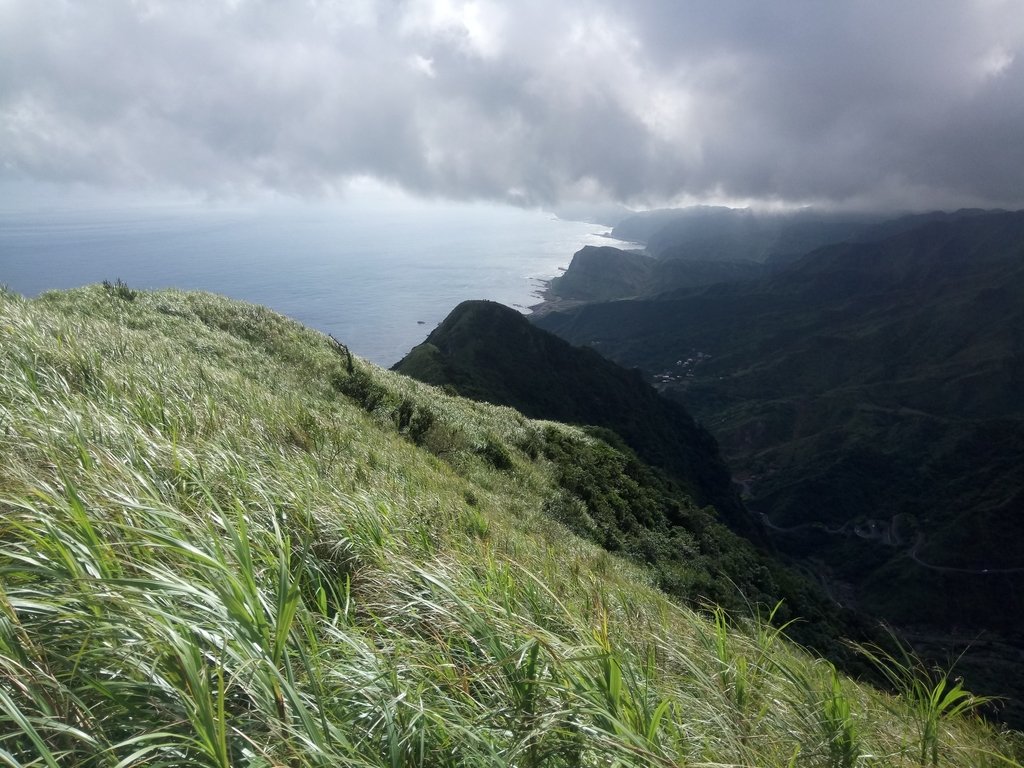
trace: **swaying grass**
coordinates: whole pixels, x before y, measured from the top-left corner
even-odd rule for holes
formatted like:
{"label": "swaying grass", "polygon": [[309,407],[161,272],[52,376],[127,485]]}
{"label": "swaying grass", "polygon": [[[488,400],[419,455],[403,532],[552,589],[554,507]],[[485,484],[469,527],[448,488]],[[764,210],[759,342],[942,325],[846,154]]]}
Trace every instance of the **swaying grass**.
{"label": "swaying grass", "polygon": [[892,654],[876,647],[860,647],[860,651],[882,672],[896,690],[900,692],[916,726],[919,745],[919,762],[921,766],[938,766],[943,725],[977,709],[989,701],[990,697],[976,696],[963,689],[960,682],[950,681],[948,673],[942,670],[930,670],[908,651],[900,646],[902,660]]}
{"label": "swaying grass", "polygon": [[338,390],[349,363],[328,340],[268,311],[203,294],[130,292],[95,287],[28,300],[0,294],[0,764],[12,766],[532,766],[911,765],[996,766],[1020,761],[1019,742],[973,718],[960,687],[943,687],[931,707],[935,728],[925,732],[916,688],[897,698],[859,686],[787,642],[769,620],[750,623],[713,609],[707,617],[679,606],[651,587],[651,575],[576,538],[541,510],[561,491],[542,451],[528,449],[550,426],[567,440],[589,440],[573,428],[532,424],[513,411],[472,404],[354,361],[363,379],[355,395]]}
{"label": "swaying grass", "polygon": [[822,730],[828,746],[828,755],[830,763],[837,768],[854,768],[860,760],[861,754],[856,723],[853,718],[853,705],[843,688],[843,682],[833,667],[831,673],[831,689],[826,691],[822,701]]}

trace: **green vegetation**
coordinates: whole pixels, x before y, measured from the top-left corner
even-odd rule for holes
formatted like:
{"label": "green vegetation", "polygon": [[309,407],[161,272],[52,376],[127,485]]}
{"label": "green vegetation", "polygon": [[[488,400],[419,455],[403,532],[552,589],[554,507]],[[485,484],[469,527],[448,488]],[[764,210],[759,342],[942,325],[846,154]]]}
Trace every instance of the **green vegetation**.
{"label": "green vegetation", "polygon": [[[835,605],[813,583],[764,554],[720,523],[713,507],[698,508],[676,485],[635,458],[626,447],[613,448],[608,442],[581,442],[550,426],[544,432],[542,455],[551,462],[555,479],[563,493],[545,501],[545,512],[580,536],[647,567],[656,587],[697,609],[712,604],[744,616],[784,598],[776,617],[787,621],[799,618],[790,628],[791,636],[846,665],[857,664],[841,638],[872,635],[873,627]],[[604,436],[615,445],[619,439],[603,430],[587,429],[589,433]]]}
{"label": "green vegetation", "polygon": [[[12,766],[499,766],[848,765],[919,765],[921,757],[915,702],[840,680],[857,751],[834,751],[835,670],[787,642],[766,620],[700,616],[651,587],[651,573],[575,536],[544,513],[545,503],[563,493],[547,441],[590,447],[595,439],[571,427],[531,422],[510,409],[475,404],[353,360],[328,339],[266,310],[205,294],[122,292],[97,286],[28,300],[0,293],[0,763]],[[934,755],[942,766],[1013,766],[1021,761],[1021,741],[961,711],[944,709]]]}
{"label": "green vegetation", "polygon": [[965,690],[959,682],[952,682],[946,672],[929,670],[907,651],[903,650],[902,659],[876,648],[860,649],[885,675],[894,689],[900,692],[909,704],[918,729],[919,759],[920,765],[938,766],[943,722],[954,719],[983,705],[989,699],[976,696]]}

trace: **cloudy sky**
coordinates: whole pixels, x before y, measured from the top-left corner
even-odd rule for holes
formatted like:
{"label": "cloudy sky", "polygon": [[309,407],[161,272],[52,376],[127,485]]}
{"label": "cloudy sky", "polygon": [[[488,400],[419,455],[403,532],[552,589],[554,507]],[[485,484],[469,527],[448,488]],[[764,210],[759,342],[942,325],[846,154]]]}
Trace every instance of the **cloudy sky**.
{"label": "cloudy sky", "polygon": [[1019,0],[773,0],[638,0],[63,0],[0,0],[0,181],[7,196],[29,188],[114,190],[141,196],[176,194],[216,197],[276,194],[307,199],[338,196],[369,179],[427,197],[551,205],[570,200],[603,200],[645,206],[706,201],[878,208],[889,207],[1024,206],[1024,8]]}

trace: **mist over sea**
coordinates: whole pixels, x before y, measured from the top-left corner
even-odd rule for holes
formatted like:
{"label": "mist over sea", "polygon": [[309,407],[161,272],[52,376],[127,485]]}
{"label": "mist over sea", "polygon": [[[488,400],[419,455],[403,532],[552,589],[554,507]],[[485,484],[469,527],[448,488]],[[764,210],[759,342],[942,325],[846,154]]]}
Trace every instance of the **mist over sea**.
{"label": "mist over sea", "polygon": [[266,306],[347,342],[355,353],[381,365],[391,365],[428,334],[456,304],[467,299],[490,299],[522,309],[538,302],[536,291],[584,245],[609,242],[596,234],[606,228],[598,225],[558,220],[548,213],[490,205],[442,203],[391,207],[354,203],[329,205],[278,205],[250,209],[197,207],[0,211],[0,284],[26,295],[120,278],[133,287],[148,289],[171,287],[207,290]]}

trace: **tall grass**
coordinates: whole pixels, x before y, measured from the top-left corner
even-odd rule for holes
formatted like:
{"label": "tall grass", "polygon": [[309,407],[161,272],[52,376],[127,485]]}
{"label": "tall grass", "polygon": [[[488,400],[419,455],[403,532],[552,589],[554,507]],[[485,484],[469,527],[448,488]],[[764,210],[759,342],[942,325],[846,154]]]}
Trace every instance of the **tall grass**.
{"label": "tall grass", "polygon": [[922,767],[939,765],[944,726],[974,712],[989,701],[991,697],[977,696],[964,689],[961,682],[951,680],[948,672],[941,669],[930,669],[909,651],[897,642],[899,656],[880,648],[861,646],[857,647],[884,675],[889,682],[900,694],[917,731],[918,761]]}
{"label": "tall grass", "polygon": [[[467,403],[354,361],[381,397],[369,409],[334,385],[349,364],[325,338],[265,310],[202,294],[122,292],[97,287],[30,300],[0,294],[0,764],[15,766],[452,766],[903,765],[1013,765],[1013,740],[969,717],[956,688],[939,697],[936,735],[921,752],[921,720],[909,692],[901,699],[859,686],[786,641],[780,627],[683,609],[650,586],[652,575],[576,538],[542,511],[559,489],[541,452],[521,450],[544,431],[512,411]],[[409,434],[418,412],[432,414],[423,435]],[[588,438],[572,429],[556,427],[574,441]]]}

